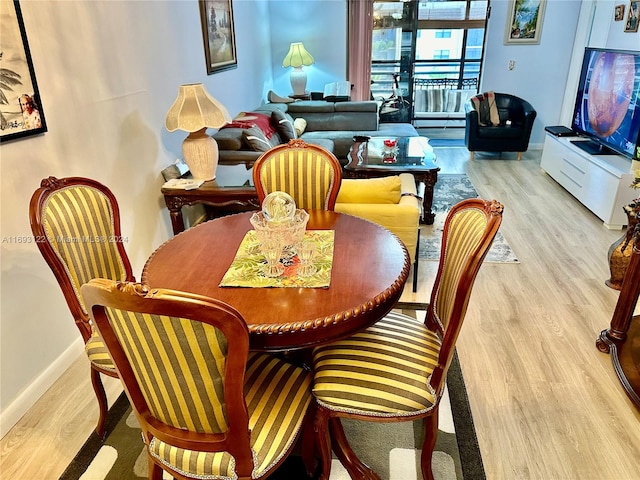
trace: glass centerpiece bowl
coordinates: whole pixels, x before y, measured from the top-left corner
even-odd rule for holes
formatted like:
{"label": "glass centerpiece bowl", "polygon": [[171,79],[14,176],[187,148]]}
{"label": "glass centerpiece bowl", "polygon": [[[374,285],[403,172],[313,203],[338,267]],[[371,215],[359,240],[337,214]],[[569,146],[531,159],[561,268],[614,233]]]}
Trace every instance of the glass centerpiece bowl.
{"label": "glass centerpiece bowl", "polygon": [[[283,192],[274,192],[264,198],[262,211],[253,214],[250,218],[250,222],[255,230],[260,246],[261,251],[268,260],[268,264],[265,268],[264,273],[269,276],[280,276],[284,268],[280,263],[280,258],[290,259],[296,254],[295,247],[303,238],[309,218],[308,213],[304,210],[295,208],[295,202],[289,195]],[[279,250],[278,257],[274,262],[274,250]],[[274,265],[276,261],[280,266]]]}

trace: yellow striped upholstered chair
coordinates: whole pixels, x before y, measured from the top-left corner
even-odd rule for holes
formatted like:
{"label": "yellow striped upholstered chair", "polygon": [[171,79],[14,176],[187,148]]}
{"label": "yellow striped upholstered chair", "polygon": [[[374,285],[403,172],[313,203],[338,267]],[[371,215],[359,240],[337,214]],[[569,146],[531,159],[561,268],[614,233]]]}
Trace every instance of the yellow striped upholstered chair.
{"label": "yellow striped upholstered chair", "polygon": [[[445,220],[440,261],[424,323],[403,314],[392,312],[369,328],[346,339],[315,349],[313,353],[314,381],[314,392],[318,405],[316,424],[318,445],[322,460],[322,479],[328,479],[331,463],[331,440],[336,441],[347,453],[351,450],[337,417],[346,417],[369,421],[394,422],[425,419],[425,435],[421,459],[423,479],[432,480],[431,458],[438,430],[438,409],[456,340],[463,322],[474,281],[501,223],[503,206],[498,202],[470,199],[459,203],[452,208]],[[351,454],[338,456],[354,479],[378,479],[374,472]],[[331,438],[327,432],[331,423]]]}
{"label": "yellow striped upholstered chair", "polygon": [[336,157],[329,151],[319,146],[305,143],[302,139],[295,139],[286,144],[279,145],[262,154],[256,161],[253,167],[253,181],[258,194],[258,198],[261,204],[267,194],[276,191],[284,191],[293,197],[298,208],[324,210],[334,210],[335,205],[342,178],[342,168]]}
{"label": "yellow striped upholstered chair", "polygon": [[91,380],[99,405],[99,418],[96,431],[100,437],[104,437],[107,412],[107,399],[100,374],[117,378],[115,367],[102,341],[91,326],[88,314],[80,294],[80,289],[83,284],[96,277],[134,281],[132,269],[123,245],[118,204],[112,192],[105,186],[93,180],[79,177],[61,178],[49,177],[42,180],[40,188],[35,191],[30,201],[30,223],[35,242],[54,275],[60,286],[72,315],[85,343],[85,349],[91,364]]}
{"label": "yellow striped upholstered chair", "polygon": [[266,478],[290,453],[301,431],[306,425],[307,453],[311,455],[313,448],[312,380],[312,373],[265,353],[249,353],[249,336],[246,322],[233,307],[216,299],[170,290],[151,290],[141,284],[94,279],[81,288],[93,319],[111,354],[132,407],[141,426],[148,456],[149,479],[161,480],[163,469],[177,479],[247,479]]}

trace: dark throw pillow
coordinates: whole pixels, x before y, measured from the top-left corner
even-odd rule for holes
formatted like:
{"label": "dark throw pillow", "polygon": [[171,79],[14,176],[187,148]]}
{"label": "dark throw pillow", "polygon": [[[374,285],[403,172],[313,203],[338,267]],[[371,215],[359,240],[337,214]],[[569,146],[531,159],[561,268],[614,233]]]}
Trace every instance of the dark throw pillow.
{"label": "dark throw pillow", "polygon": [[261,152],[265,152],[269,150],[272,146],[261,129],[256,126],[243,130],[242,135],[244,140],[252,150]]}
{"label": "dark throw pillow", "polygon": [[296,132],[294,128],[292,119],[285,113],[279,110],[274,110],[271,115],[272,121],[275,126],[277,131],[281,138],[284,143],[297,138]]}

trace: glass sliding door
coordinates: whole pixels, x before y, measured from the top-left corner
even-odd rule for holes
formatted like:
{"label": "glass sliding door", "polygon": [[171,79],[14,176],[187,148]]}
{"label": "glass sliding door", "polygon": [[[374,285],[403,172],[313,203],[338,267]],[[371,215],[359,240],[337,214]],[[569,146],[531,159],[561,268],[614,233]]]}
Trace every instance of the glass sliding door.
{"label": "glass sliding door", "polygon": [[[434,104],[424,105],[426,96],[433,94],[432,89],[455,90],[465,90],[460,98],[468,96],[466,90],[477,92],[482,64],[485,31],[489,8],[489,0],[437,0],[425,1],[412,0],[400,2],[374,2],[374,24],[372,52],[372,93],[375,98],[403,95],[413,106],[413,118],[419,118],[419,112],[424,111],[434,112],[444,108],[446,92],[439,92],[442,105]],[[399,79],[399,91],[394,91],[393,74]]]}
{"label": "glass sliding door", "polygon": [[414,28],[415,6],[414,2],[390,1],[384,2],[374,1],[374,8],[372,50],[371,92],[374,98],[387,98],[394,94],[408,94],[412,77],[411,72],[415,49],[414,36]]}

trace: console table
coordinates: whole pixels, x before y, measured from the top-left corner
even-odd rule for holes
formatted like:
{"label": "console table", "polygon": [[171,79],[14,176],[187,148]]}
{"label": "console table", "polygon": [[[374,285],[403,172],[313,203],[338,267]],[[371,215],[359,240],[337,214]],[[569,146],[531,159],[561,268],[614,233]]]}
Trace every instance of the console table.
{"label": "console table", "polygon": [[617,304],[609,328],[602,331],[596,342],[597,347],[601,352],[610,353],[615,372],[627,394],[636,407],[640,410],[640,315],[633,316],[640,294],[640,226],[634,231],[634,243],[629,266],[625,275]]}
{"label": "console table", "polygon": [[216,179],[203,183],[199,188],[190,190],[163,187],[161,191],[169,211],[174,235],[185,230],[182,210],[183,206],[203,204],[213,208],[214,217],[222,216],[228,214],[261,209],[257,194],[252,182],[252,171],[243,164],[236,165],[218,165]]}
{"label": "console table", "polygon": [[570,142],[580,138],[576,137],[557,137],[547,132],[540,166],[549,175],[604,222],[605,227],[612,229],[622,229],[627,223],[627,218],[622,207],[628,204],[637,196],[637,192],[629,188],[635,176],[631,172],[631,161],[619,155],[591,155]]}

